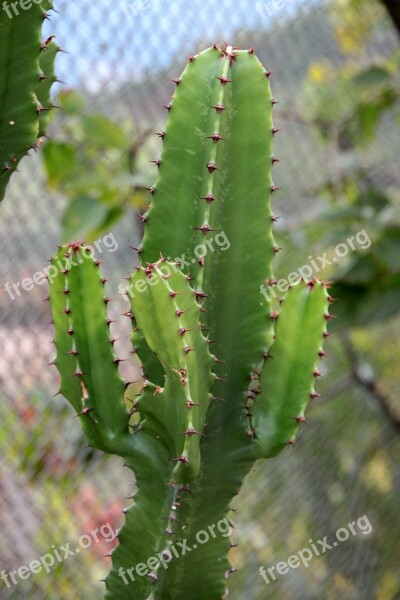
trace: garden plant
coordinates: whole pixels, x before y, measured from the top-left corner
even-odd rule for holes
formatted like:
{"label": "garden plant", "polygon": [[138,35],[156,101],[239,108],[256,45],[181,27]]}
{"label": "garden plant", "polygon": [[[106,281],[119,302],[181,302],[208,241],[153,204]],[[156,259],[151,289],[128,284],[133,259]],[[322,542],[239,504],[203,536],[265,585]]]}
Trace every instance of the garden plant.
{"label": "garden plant", "polygon": [[[130,280],[132,343],[143,368],[143,384],[139,397],[131,398],[130,385],[120,378],[107,309],[106,283],[89,245],[79,242],[62,245],[51,261],[58,273],[49,286],[57,354],[55,363],[61,375],[61,392],[77,410],[90,446],[121,457],[134,474],[138,490],[126,511],[126,521],[118,534],[119,544],[112,554],[112,568],[105,580],[107,599],[220,599],[227,596],[227,577],[235,570],[227,555],[234,543],[216,524],[228,523],[231,530],[232,502],[257,459],[273,457],[288,446],[295,446],[297,429],[306,423],[305,412],[308,402],[319,395],[313,386],[320,375],[317,362],[325,355],[322,345],[327,334],[329,295],[326,285],[317,280],[294,282],[275,306],[260,295],[260,285],[274,283],[271,263],[278,249],[271,231],[275,220],[269,199],[276,190],[271,171],[277,161],[272,148],[275,133],[272,117],[274,102],[269,84],[270,74],[251,50],[216,45],[190,58],[167,109],[169,114],[165,129],[157,134],[163,140],[163,152],[155,162],[159,175],[150,190],[151,204],[144,216],[145,230],[143,242],[138,249],[139,262]],[[198,532],[214,532],[203,545]],[[221,236],[229,243],[224,252],[217,248]],[[178,556],[172,554],[178,547],[187,548]]]}

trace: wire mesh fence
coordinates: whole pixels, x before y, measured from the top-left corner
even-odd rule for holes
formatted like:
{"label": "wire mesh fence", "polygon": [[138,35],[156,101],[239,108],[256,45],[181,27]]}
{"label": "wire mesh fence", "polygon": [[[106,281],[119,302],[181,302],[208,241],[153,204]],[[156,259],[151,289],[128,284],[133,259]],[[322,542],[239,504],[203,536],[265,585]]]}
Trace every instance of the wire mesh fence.
{"label": "wire mesh fence", "polygon": [[[238,515],[232,559],[239,571],[232,578],[231,598],[328,599],[400,599],[398,572],[399,497],[400,477],[392,472],[400,450],[393,426],[375,400],[352,382],[348,363],[340,347],[334,344],[326,371],[326,399],[311,410],[312,427],[302,435],[295,451],[288,450],[273,463],[256,466],[235,506]],[[226,38],[243,47],[255,46],[258,56],[273,73],[273,93],[278,102],[275,124],[283,132],[276,139],[275,153],[283,159],[275,178],[282,191],[276,203],[284,231],[292,233],[325,210],[322,198],[313,192],[323,184],[332,168],[330,147],[321,146],[312,130],[294,109],[302,81],[315,61],[327,59],[337,66],[348,60],[335,39],[330,2],[307,1],[259,2],[217,0],[125,2],[69,3],[59,0],[50,22],[45,24],[45,34],[56,31],[58,42],[66,52],[57,57],[58,77],[85,95],[87,109],[123,121],[129,119],[138,135],[163,123],[165,116],[163,107],[173,92],[172,78],[180,73],[189,55]],[[47,186],[40,153],[24,160],[1,208],[0,233],[0,294],[0,361],[1,417],[0,450],[5,458],[0,469],[0,569],[8,574],[68,542],[77,551],[80,537],[107,522],[116,530],[121,524],[128,486],[120,460],[102,457],[86,447],[77,422],[63,399],[56,395],[58,382],[54,367],[48,365],[53,360],[52,334],[44,284],[27,291],[21,286],[7,293],[5,285],[20,282],[43,270],[61,235],[61,219],[67,200]],[[50,600],[101,597],[101,578],[110,565],[103,557],[116,541],[104,539],[43,571],[2,584],[1,598]],[[117,298],[112,309],[122,338],[116,351],[125,358],[129,353],[129,337],[120,318],[125,303],[117,294],[118,280],[132,270],[136,259],[129,247],[138,245],[141,230],[134,212],[129,210],[123,221],[112,229],[119,248],[103,255],[106,276],[113,274],[109,296]],[[260,576],[258,567],[278,562],[304,547],[310,538],[333,537],[337,529],[367,513],[374,535],[353,538],[320,557],[315,557],[309,568],[297,569],[267,584]],[[362,164],[378,187],[383,180],[399,187],[400,177],[396,167],[397,130],[384,120],[372,145],[362,155]],[[399,354],[394,332],[399,332],[399,322],[395,318],[387,325],[370,329],[366,356],[385,344],[387,356],[374,362],[389,398],[397,399],[399,381],[391,358]],[[366,53],[351,55],[356,65],[390,57],[399,42],[388,18],[376,33]],[[308,249],[297,250],[296,235],[277,263],[281,272],[307,259]],[[382,12],[372,1],[368,12],[359,11],[360,30]],[[157,141],[146,142],[146,157],[158,153]],[[58,137],[57,119],[49,134]],[[136,369],[125,363],[125,375]]]}

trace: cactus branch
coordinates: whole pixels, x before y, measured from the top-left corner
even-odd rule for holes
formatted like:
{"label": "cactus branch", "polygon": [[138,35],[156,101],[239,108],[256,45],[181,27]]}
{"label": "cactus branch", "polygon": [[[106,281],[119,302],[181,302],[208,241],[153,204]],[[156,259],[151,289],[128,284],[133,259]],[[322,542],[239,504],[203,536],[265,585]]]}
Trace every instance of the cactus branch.
{"label": "cactus branch", "polygon": [[0,12],[0,202],[3,199],[6,187],[20,160],[31,149],[35,149],[44,133],[48,117],[44,114],[53,108],[50,99],[50,87],[55,80],[53,65],[58,48],[51,38],[42,43],[41,38],[41,29],[48,10],[52,9],[52,2],[44,0],[41,4],[32,4],[29,11],[23,10],[17,15],[13,14],[10,6],[4,7]]}

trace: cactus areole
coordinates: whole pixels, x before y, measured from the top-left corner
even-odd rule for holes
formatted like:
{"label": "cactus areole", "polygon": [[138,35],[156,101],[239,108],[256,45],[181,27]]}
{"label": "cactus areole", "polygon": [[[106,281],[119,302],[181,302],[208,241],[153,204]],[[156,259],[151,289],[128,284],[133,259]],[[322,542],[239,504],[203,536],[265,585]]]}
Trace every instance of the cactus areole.
{"label": "cactus areole", "polygon": [[68,260],[50,287],[57,353],[55,363],[61,375],[61,392],[78,412],[90,446],[121,456],[134,473],[138,489],[118,536],[119,544],[112,553],[112,568],[105,580],[107,600],[220,600],[228,595],[228,576],[235,571],[227,555],[233,543],[220,523],[228,523],[231,503],[256,460],[274,456],[295,441],[297,429],[305,422],[304,412],[309,401],[319,394],[313,389],[329,316],[327,287],[317,280],[297,282],[276,306],[259,289],[273,279],[271,263],[277,249],[272,232],[271,195],[276,189],[272,180],[274,127],[272,119],[273,103],[268,72],[251,50],[214,46],[189,59],[168,108],[168,120],[161,134],[162,154],[156,160],[157,178],[151,190],[151,205],[145,216],[145,234],[139,251],[139,264],[130,282],[132,341],[143,368],[143,387],[138,398],[132,401],[119,374],[107,312],[108,301],[99,267],[87,247],[79,243],[61,247],[52,261]]}

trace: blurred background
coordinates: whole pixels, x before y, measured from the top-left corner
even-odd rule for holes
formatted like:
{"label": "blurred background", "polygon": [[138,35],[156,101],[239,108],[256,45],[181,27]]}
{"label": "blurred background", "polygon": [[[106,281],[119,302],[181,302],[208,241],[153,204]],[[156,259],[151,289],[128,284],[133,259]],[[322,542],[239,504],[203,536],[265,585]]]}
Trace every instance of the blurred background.
{"label": "blurred background", "polygon": [[[55,0],[57,11],[45,25],[44,36],[54,33],[65,52],[57,56],[57,75],[64,83],[56,86],[54,103],[64,110],[54,111],[48,139],[37,154],[23,160],[0,209],[0,453],[0,569],[9,572],[66,543],[76,544],[80,536],[105,523],[120,527],[129,483],[120,461],[87,449],[78,423],[66,401],[57,394],[58,377],[54,366],[48,366],[54,356],[46,285],[37,285],[29,292],[12,285],[43,270],[57,243],[74,239],[98,240],[111,233],[98,254],[108,277],[112,313],[120,358],[129,358],[129,320],[119,317],[126,305],[117,288],[135,265],[136,255],[129,247],[139,245],[141,234],[140,214],[149,202],[144,187],[153,183],[160,142],[151,132],[161,130],[174,84],[189,56],[215,42],[254,48],[270,72],[275,100],[276,153],[275,183],[281,189],[274,197],[277,241],[282,248],[274,265],[277,279],[324,255],[330,260],[316,275],[333,282],[332,295],[339,299],[331,311],[340,317],[334,321],[318,389],[322,394],[307,411],[311,426],[304,428],[297,444],[272,461],[257,464],[235,505],[237,518],[232,559],[238,571],[230,580],[231,599],[400,600],[400,471],[400,166],[400,4],[395,0],[266,0],[260,2],[219,0],[147,0],[143,2],[71,1]],[[105,556],[113,545],[104,541],[57,565],[51,574],[35,574],[9,589],[0,581],[0,598],[16,600],[83,600],[103,597],[100,579],[110,567]],[[259,565],[271,566],[304,548],[310,539],[332,538],[337,530],[365,514],[373,528],[369,535],[358,535],[267,586],[259,574]],[[120,365],[125,377],[137,377],[137,367],[131,360]],[[346,240],[360,232],[363,242],[350,249]],[[345,244],[348,252],[339,257],[338,244]]]}

